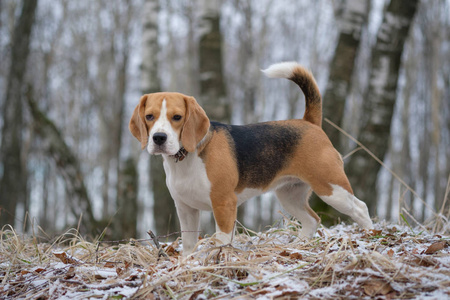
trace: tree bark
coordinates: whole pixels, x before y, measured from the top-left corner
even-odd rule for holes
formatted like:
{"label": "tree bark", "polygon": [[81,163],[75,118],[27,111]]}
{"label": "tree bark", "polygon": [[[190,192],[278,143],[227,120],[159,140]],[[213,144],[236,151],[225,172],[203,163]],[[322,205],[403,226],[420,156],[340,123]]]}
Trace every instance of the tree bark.
{"label": "tree bark", "polygon": [[200,84],[200,101],[208,116],[213,120],[223,122],[229,122],[231,115],[231,108],[225,97],[226,95],[223,71],[222,43],[222,34],[220,28],[220,0],[202,0],[200,3],[200,19],[198,31],[199,33],[199,62]]}
{"label": "tree bark", "polygon": [[161,91],[159,75],[158,74],[158,60],[159,48],[158,39],[159,33],[158,18],[160,9],[159,0],[146,0],[143,7],[143,29],[142,36],[143,42],[141,72],[141,89],[144,94],[159,92]]}
{"label": "tree bark", "polygon": [[3,111],[3,119],[2,138],[0,151],[3,173],[0,182],[0,228],[7,224],[14,225],[16,213],[16,207],[17,203],[25,203],[27,195],[27,180],[25,163],[23,163],[22,140],[23,119],[22,110],[23,105],[22,100],[23,81],[26,70],[26,66],[29,53],[30,39],[36,11],[37,4],[37,0],[24,0],[21,13],[14,30],[11,52],[11,62]]}
{"label": "tree bark", "polygon": [[[343,127],[343,119],[346,100],[351,88],[351,81],[355,63],[361,40],[361,35],[367,23],[370,6],[369,0],[345,0],[340,6],[336,8],[337,21],[340,31],[339,37],[333,58],[331,62],[328,83],[323,98],[323,112],[325,116],[338,126]],[[329,125],[325,125],[323,129],[327,134],[335,147],[340,153],[343,150],[340,143],[341,134]]]}
{"label": "tree bark", "polygon": [[[417,0],[406,1],[398,0],[392,0],[385,11],[382,22],[378,31],[376,43],[373,48],[368,90],[364,102],[362,114],[364,116],[358,140],[374,153],[376,157],[383,160],[389,143],[390,130],[396,97],[397,84],[403,47],[418,4]],[[375,215],[377,199],[376,186],[377,177],[380,166],[366,151],[359,151],[352,155],[347,167],[347,172],[356,196],[365,201],[368,205],[370,214]]]}
{"label": "tree bark", "polygon": [[115,219],[114,226],[115,229],[112,236],[113,240],[122,239],[137,238],[137,225],[138,203],[137,197],[138,191],[138,175],[136,167],[136,163],[131,157],[125,161],[124,166],[120,173],[119,180],[119,189],[117,201],[117,219]]}
{"label": "tree bark", "polygon": [[44,113],[38,109],[37,105],[31,97],[27,97],[29,108],[34,121],[34,128],[36,133],[40,136],[43,141],[42,146],[42,151],[46,152],[52,158],[56,165],[65,182],[66,193],[69,200],[71,213],[78,220],[82,215],[81,230],[87,233],[96,234],[95,230],[97,223],[94,217],[90,201],[78,160],[69,146],[65,142],[63,137],[58,129],[52,121],[46,117]]}
{"label": "tree bark", "polygon": [[[370,6],[369,0],[345,0],[337,7],[335,7],[335,14],[340,31],[334,55],[330,65],[330,72],[328,81],[323,98],[323,114],[334,123],[342,128],[343,127],[344,111],[347,97],[351,89],[351,82],[353,71],[361,41],[361,35],[367,23]],[[321,213],[322,223],[328,225],[332,225],[338,217],[344,220],[348,219],[348,217],[340,213],[330,206],[325,203],[314,193],[310,200],[312,209]],[[333,145],[341,154],[344,149],[341,144],[341,133],[325,122],[323,128],[330,139]]]}
{"label": "tree bark", "polygon": [[[161,91],[159,75],[158,74],[158,57],[159,49],[158,38],[159,34],[158,19],[160,8],[158,0],[146,0],[144,5],[143,36],[142,66],[141,89],[144,94],[157,92]],[[155,229],[157,233],[162,234],[177,231],[179,227],[175,205],[166,185],[166,178],[164,170],[162,157],[154,155],[150,159],[150,178],[153,195],[153,214],[155,225]]]}

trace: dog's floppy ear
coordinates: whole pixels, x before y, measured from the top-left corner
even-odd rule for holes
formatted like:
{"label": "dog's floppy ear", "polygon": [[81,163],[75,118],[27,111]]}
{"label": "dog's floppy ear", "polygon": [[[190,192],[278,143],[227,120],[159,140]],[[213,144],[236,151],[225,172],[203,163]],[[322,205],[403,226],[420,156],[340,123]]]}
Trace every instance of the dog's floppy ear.
{"label": "dog's floppy ear", "polygon": [[143,95],[141,98],[139,103],[134,110],[134,111],[129,123],[129,129],[133,136],[137,138],[141,143],[141,148],[144,149],[148,142],[148,131],[147,127],[145,123],[145,107],[148,95]]}
{"label": "dog's floppy ear", "polygon": [[207,133],[209,129],[210,123],[208,118],[205,112],[193,97],[186,96],[184,97],[186,108],[186,113],[185,122],[181,134],[181,141],[184,148],[189,152],[193,152],[196,150],[197,146]]}

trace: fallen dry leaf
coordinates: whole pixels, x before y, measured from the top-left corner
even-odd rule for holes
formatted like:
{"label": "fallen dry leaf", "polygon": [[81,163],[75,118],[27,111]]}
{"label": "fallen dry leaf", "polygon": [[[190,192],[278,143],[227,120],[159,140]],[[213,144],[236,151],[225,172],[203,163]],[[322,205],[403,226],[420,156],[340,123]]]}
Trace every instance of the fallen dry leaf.
{"label": "fallen dry leaf", "polygon": [[107,278],[99,274],[95,274],[94,277],[96,280],[103,280]]}
{"label": "fallen dry leaf", "polygon": [[292,259],[297,260],[301,260],[302,258],[302,254],[296,252],[291,254],[288,256]]}
{"label": "fallen dry leaf", "polygon": [[34,272],[39,273],[45,272],[47,270],[43,268],[38,268],[34,270]]}
{"label": "fallen dry leaf", "polygon": [[383,230],[370,229],[369,232],[370,232],[369,236],[377,236],[381,235],[382,231]]}
{"label": "fallen dry leaf", "polygon": [[394,291],[391,285],[387,282],[383,280],[377,279],[373,280],[372,280],[365,282],[364,287],[364,291],[367,295],[371,296],[380,295],[385,295],[393,291]]}
{"label": "fallen dry leaf", "polygon": [[170,256],[179,256],[179,252],[177,251],[173,245],[172,243],[172,245],[168,245],[165,250],[166,254]]}
{"label": "fallen dry leaf", "polygon": [[53,254],[65,264],[73,264],[75,265],[80,264],[80,260],[79,262],[78,260],[73,258],[69,255],[67,253],[63,252],[57,253],[59,252],[54,252]]}
{"label": "fallen dry leaf", "polygon": [[427,254],[432,254],[445,248],[446,244],[446,242],[442,241],[438,242],[436,242],[430,245],[424,253]]}
{"label": "fallen dry leaf", "polygon": [[108,268],[112,268],[116,267],[116,263],[112,262],[106,262],[104,265],[104,267]]}
{"label": "fallen dry leaf", "polygon": [[26,270],[21,270],[20,273],[22,276],[27,274],[32,273],[30,271]]}
{"label": "fallen dry leaf", "polygon": [[389,257],[393,257],[394,255],[394,250],[390,249],[387,251],[387,253]]}

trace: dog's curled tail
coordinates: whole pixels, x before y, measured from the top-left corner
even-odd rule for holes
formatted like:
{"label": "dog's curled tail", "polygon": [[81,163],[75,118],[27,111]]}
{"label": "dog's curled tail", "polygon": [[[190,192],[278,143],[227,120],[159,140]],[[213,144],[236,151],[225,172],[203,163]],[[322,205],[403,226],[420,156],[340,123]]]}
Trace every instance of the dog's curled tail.
{"label": "dog's curled tail", "polygon": [[281,62],[270,66],[266,69],[261,71],[270,78],[286,78],[297,84],[301,89],[305,95],[306,107],[303,119],[321,127],[322,121],[322,101],[319,89],[315,80],[311,72],[296,62]]}

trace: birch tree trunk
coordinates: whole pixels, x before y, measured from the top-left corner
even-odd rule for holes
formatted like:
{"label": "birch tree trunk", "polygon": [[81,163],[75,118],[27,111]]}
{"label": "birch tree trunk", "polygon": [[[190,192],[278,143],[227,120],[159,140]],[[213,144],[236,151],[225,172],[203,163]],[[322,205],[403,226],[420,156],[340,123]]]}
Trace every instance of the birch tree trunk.
{"label": "birch tree trunk", "polygon": [[[403,47],[418,4],[417,0],[406,1],[398,0],[392,0],[385,11],[382,22],[378,31],[376,43],[373,48],[368,90],[364,102],[362,114],[363,122],[358,140],[370,150],[379,159],[383,160],[388,147],[391,123],[396,97],[397,84]],[[376,188],[377,177],[380,166],[369,154],[361,150],[351,156],[351,159],[347,166],[347,172],[356,196],[360,198],[368,204],[370,214],[373,216],[376,212],[377,197]]]}
{"label": "birch tree trunk", "polygon": [[439,160],[440,154],[440,148],[442,132],[440,118],[442,92],[439,82],[440,72],[439,67],[445,64],[442,58],[441,51],[443,35],[439,20],[432,19],[432,16],[439,16],[438,10],[442,9],[442,3],[434,2],[428,8],[431,12],[431,16],[425,19],[426,25],[424,32],[424,50],[427,61],[426,66],[429,81],[431,105],[431,129],[429,133],[431,137],[431,145],[434,151],[434,184],[433,188],[434,192],[434,208],[439,212],[441,208],[444,197],[445,189],[440,184],[441,178],[449,174]]}
{"label": "birch tree trunk", "polygon": [[200,84],[200,101],[207,114],[213,120],[229,123],[231,115],[231,108],[229,104],[226,100],[226,95],[223,71],[222,40],[222,34],[220,28],[220,0],[199,0],[200,10],[200,19],[198,31],[199,37],[199,62]]}
{"label": "birch tree trunk", "polygon": [[[161,91],[159,75],[158,74],[158,56],[159,50],[158,37],[159,33],[158,18],[160,7],[158,0],[146,0],[144,4],[143,37],[141,87],[143,94],[152,93]],[[177,231],[179,226],[175,205],[166,185],[166,176],[164,170],[162,157],[153,155],[150,159],[150,177],[153,195],[153,216],[155,224],[155,229],[158,234],[162,234]]]}
{"label": "birch tree trunk", "polygon": [[160,9],[159,0],[145,0],[143,8],[143,42],[141,71],[141,89],[144,94],[148,93],[161,92],[160,81],[158,75],[158,55],[159,51],[158,38],[159,33],[158,18]]}
{"label": "birch tree trunk", "polygon": [[115,210],[114,209],[115,200],[119,193],[120,157],[124,112],[125,97],[128,81],[129,54],[130,36],[133,9],[131,4],[121,4],[117,3],[106,8],[100,5],[95,8],[99,11],[102,10],[112,21],[111,30],[105,30],[103,22],[97,22],[97,30],[96,32],[99,58],[97,66],[98,71],[94,79],[96,83],[91,85],[91,91],[95,96],[96,100],[95,103],[99,109],[97,110],[101,134],[100,135],[101,155],[99,160],[103,175],[102,178],[103,182],[101,187],[103,204],[102,209],[102,219],[107,220]]}
{"label": "birch tree trunk", "polygon": [[114,223],[114,229],[112,239],[116,240],[121,239],[137,238],[137,223],[138,201],[137,195],[138,193],[138,175],[135,161],[132,158],[128,158],[125,162],[119,175],[118,185],[119,184],[117,201],[118,213]]}
{"label": "birch tree trunk", "polygon": [[11,62],[3,111],[3,122],[1,148],[0,147],[1,164],[3,172],[0,182],[0,228],[7,224],[14,225],[16,212],[16,206],[19,202],[25,204],[27,195],[27,182],[26,167],[23,161],[22,142],[23,116],[22,112],[23,104],[22,97],[23,83],[29,52],[30,40],[37,4],[37,0],[24,0],[23,3],[21,14],[15,26],[11,50]]}
{"label": "birch tree trunk", "polygon": [[[351,88],[351,80],[356,59],[361,40],[361,34],[367,23],[370,6],[369,0],[345,0],[335,10],[340,33],[334,55],[330,67],[330,73],[326,89],[323,98],[323,110],[324,116],[337,125],[343,128],[343,119],[346,100]],[[326,124],[323,129],[327,134],[336,149],[340,152],[343,150],[340,143],[341,134],[331,126]]]}
{"label": "birch tree trunk", "polygon": [[34,127],[35,131],[43,140],[42,146],[44,151],[52,158],[56,165],[65,182],[66,194],[70,204],[70,211],[77,220],[82,216],[81,229],[86,233],[95,234],[95,231],[97,223],[94,217],[91,204],[77,157],[74,154],[71,149],[66,143],[60,132],[52,121],[46,117],[46,115],[38,109],[37,105],[30,96],[27,98],[30,111],[34,121]]}
{"label": "birch tree trunk", "polygon": [[137,238],[138,200],[137,196],[138,192],[138,177],[135,160],[130,157],[122,163],[120,159],[121,154],[122,134],[126,93],[128,82],[129,55],[130,51],[133,11],[132,6],[128,1],[123,11],[115,11],[114,16],[114,20],[120,20],[122,15],[127,15],[123,24],[116,24],[117,28],[122,30],[122,41],[121,39],[122,49],[116,55],[120,60],[117,77],[117,87],[113,109],[115,117],[119,120],[110,119],[111,129],[111,137],[115,142],[111,147],[112,154],[111,158],[115,164],[114,164],[117,181],[115,186],[116,194],[116,209],[119,222],[115,222],[117,230],[113,231],[117,239],[130,238]]}
{"label": "birch tree trunk", "polygon": [[[346,101],[351,89],[351,80],[361,40],[361,35],[367,23],[368,16],[370,9],[370,4],[369,0],[345,0],[335,7],[335,14],[340,31],[334,55],[331,62],[329,78],[323,98],[323,113],[325,117],[342,128]],[[323,224],[330,225],[338,218],[345,220],[349,217],[340,213],[333,208],[322,201],[317,195],[313,194],[311,198],[311,206],[315,211],[322,212],[321,216]],[[330,139],[333,145],[341,154],[344,149],[341,144],[341,134],[330,125],[325,122],[323,128]]]}

